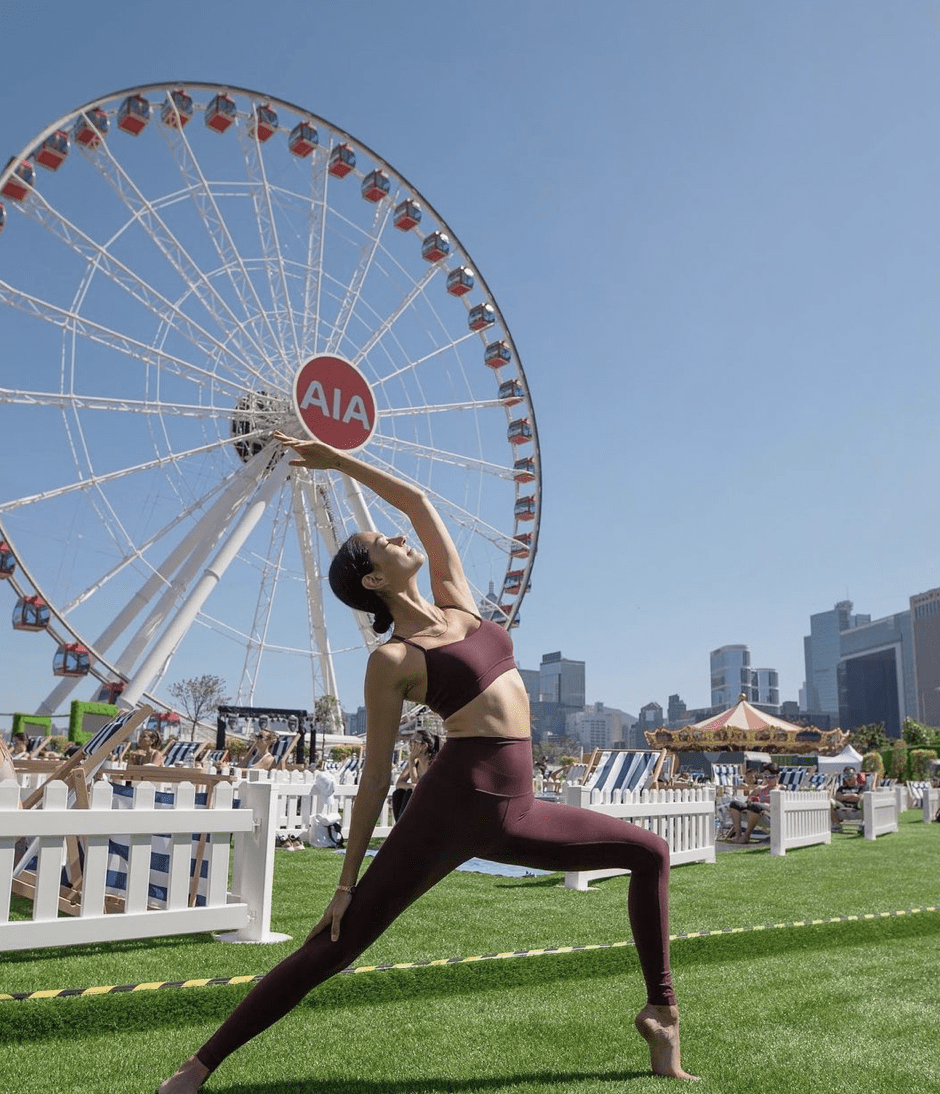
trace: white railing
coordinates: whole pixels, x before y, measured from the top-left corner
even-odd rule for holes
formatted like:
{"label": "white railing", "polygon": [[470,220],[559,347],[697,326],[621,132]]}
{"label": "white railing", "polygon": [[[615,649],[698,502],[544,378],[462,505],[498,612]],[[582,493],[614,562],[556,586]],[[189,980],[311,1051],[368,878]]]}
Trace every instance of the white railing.
{"label": "white railing", "polygon": [[935,819],[940,808],[940,788],[930,787],[923,792],[923,800],[922,805],[925,823],[931,822]]}
{"label": "white railing", "polygon": [[890,789],[865,792],[862,796],[863,832],[865,839],[874,840],[881,835],[898,831],[898,818],[897,797]]}
{"label": "white railing", "polygon": [[[336,785],[334,792],[334,803],[336,811],[341,814],[341,827],[343,838],[347,839],[349,835],[353,806],[360,784],[352,783]],[[391,832],[394,822],[391,806],[391,797],[392,791],[390,787],[373,832],[373,838],[384,838]]]}
{"label": "white railing", "polygon": [[[715,863],[715,787],[698,787],[689,789],[634,792],[593,792],[582,786],[567,786],[565,803],[616,817],[650,830],[663,837],[669,845],[671,865],[692,862]],[[591,881],[629,872],[620,868],[594,871],[572,871],[565,874],[565,887],[585,891]]]}
{"label": "white railing", "polygon": [[[174,788],[177,797],[173,808],[155,808],[153,785],[137,783],[128,808],[115,809],[111,784],[102,780],[91,787],[89,809],[68,808],[69,787],[55,780],[46,786],[41,809],[20,810],[20,786],[11,781],[0,784],[0,951],[224,930],[234,931],[231,940],[265,942],[286,938],[270,931],[271,888],[277,795],[272,784],[248,784],[242,788],[242,808],[233,808],[233,787],[223,782],[216,787],[212,807],[195,808],[195,787],[184,782]],[[78,844],[83,850],[79,891],[63,901],[62,872]],[[152,843],[157,838],[168,857],[160,872],[161,907],[153,907]],[[33,903],[31,920],[10,920],[11,893],[25,889]],[[121,881],[122,897],[115,898],[112,842],[126,846],[126,876]],[[202,905],[192,906],[191,879],[195,842],[202,875],[199,890]],[[17,867],[17,840],[26,840],[31,869],[26,873]],[[230,863],[232,867],[232,892],[227,888]]]}
{"label": "white railing", "polygon": [[813,844],[831,844],[831,824],[830,797],[828,791],[788,791],[776,789],[770,792],[770,855],[783,856],[787,851]]}

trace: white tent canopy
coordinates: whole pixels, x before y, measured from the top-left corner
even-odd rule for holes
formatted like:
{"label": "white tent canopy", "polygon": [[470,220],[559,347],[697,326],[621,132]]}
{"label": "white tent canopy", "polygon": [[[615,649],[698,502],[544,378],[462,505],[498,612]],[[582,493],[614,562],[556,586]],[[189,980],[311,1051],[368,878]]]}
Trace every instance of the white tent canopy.
{"label": "white tent canopy", "polygon": [[829,774],[842,771],[846,767],[851,767],[857,771],[860,770],[862,756],[852,745],[847,745],[837,756],[819,756],[817,763],[819,772]]}

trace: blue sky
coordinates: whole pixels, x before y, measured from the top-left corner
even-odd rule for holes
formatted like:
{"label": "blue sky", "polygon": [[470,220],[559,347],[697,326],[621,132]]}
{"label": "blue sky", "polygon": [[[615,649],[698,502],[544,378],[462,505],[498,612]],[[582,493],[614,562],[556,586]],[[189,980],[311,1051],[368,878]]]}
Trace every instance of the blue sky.
{"label": "blue sky", "polygon": [[[841,0],[754,4],[751,0],[590,0],[582,5],[484,0],[470,7],[436,3],[277,2],[216,5],[165,3],[156,9],[103,1],[85,16],[78,5],[0,2],[6,149],[11,155],[62,114],[94,97],[150,81],[186,79],[247,87],[305,106],[375,149],[413,183],[450,223],[494,292],[520,352],[538,418],[544,479],[541,536],[532,585],[515,638],[519,664],[533,669],[547,650],[587,661],[587,697],[630,711],[677,691],[691,707],[709,703],[708,650],[727,643],[747,643],[755,665],[778,668],[783,699],[797,698],[810,615],[846,597],[874,618],[906,609],[909,595],[940,585],[936,491],[938,312],[940,3]],[[49,651],[42,637],[3,633],[0,712],[26,708],[48,689]],[[340,690],[347,709],[358,702],[357,680]]]}

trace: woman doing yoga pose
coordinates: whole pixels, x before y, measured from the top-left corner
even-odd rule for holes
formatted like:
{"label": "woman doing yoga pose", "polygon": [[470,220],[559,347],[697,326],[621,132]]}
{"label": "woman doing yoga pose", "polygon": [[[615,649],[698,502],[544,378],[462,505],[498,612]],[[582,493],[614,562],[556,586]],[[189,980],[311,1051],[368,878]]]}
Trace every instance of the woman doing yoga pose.
{"label": "woman doing yoga pose", "polygon": [[[364,531],[348,539],[330,567],[330,587],[347,606],[373,614],[376,634],[394,628],[391,639],[371,652],[366,672],[367,745],[364,771],[355,800],[344,862],[335,895],[302,946],[263,977],[204,1046],[160,1087],[158,1094],[192,1094],[232,1052],[289,1012],[314,987],[348,966],[412,903],[469,857],[477,857],[553,871],[630,869],[627,908],[648,998],[634,1022],[648,1044],[652,1070],[658,1075],[694,1080],[681,1066],[678,1013],[669,962],[669,845],[652,832],[589,810],[533,800],[529,700],[513,659],[511,638],[504,628],[480,617],[454,545],[437,511],[421,490],[321,442],[298,440],[277,432],[274,438],[294,451],[293,467],[340,471],[366,486],[409,519],[423,550],[410,546],[405,537]],[[409,804],[360,879],[358,874],[390,783],[391,760],[404,701],[426,704],[443,717],[447,740],[416,788]],[[427,562],[433,600],[418,591],[418,573]]]}

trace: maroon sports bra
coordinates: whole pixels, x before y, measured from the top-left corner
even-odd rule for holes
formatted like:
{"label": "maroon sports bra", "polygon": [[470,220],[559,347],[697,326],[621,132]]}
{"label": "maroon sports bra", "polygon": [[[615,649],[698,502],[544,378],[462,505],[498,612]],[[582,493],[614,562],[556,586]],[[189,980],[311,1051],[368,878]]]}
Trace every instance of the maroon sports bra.
{"label": "maroon sports bra", "polygon": [[492,621],[481,619],[479,627],[464,638],[441,646],[426,648],[408,639],[392,635],[393,639],[415,647],[423,652],[426,664],[427,684],[424,702],[431,710],[445,720],[483,692],[496,678],[515,668],[512,643],[508,631]]}

